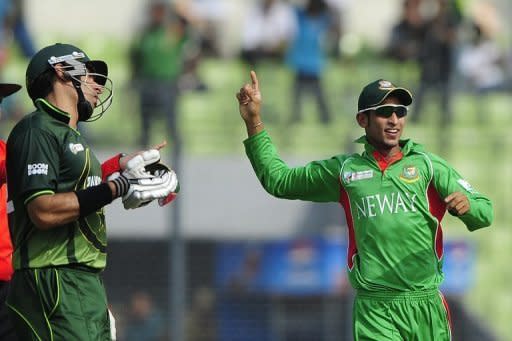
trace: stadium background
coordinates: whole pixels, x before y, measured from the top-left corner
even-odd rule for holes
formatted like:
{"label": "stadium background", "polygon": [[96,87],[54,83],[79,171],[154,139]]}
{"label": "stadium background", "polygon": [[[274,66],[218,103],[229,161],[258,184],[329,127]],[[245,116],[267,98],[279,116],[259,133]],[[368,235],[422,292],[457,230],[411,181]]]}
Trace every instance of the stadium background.
{"label": "stadium background", "polygon": [[[280,292],[254,287],[240,295],[225,292],[226,286],[219,282],[222,254],[239,241],[243,257],[277,242],[294,257],[311,257],[311,252],[323,252],[314,239],[344,240],[345,232],[342,211],[335,206],[283,201],[269,197],[257,183],[243,150],[244,129],[238,113],[234,93],[248,78],[248,68],[237,60],[241,15],[249,1],[202,1],[211,18],[218,21],[219,56],[204,58],[198,71],[210,90],[203,93],[190,92],[182,95],[179,110],[183,140],[180,174],[182,189],[176,209],[162,209],[154,206],[126,213],[117,202],[108,208],[110,251],[105,280],[113,310],[118,318],[120,336],[126,329],[130,316],[130,302],[135,292],[144,291],[152,297],[155,310],[162,311],[161,325],[171,337],[176,321],[169,318],[169,307],[175,304],[169,294],[181,293],[182,305],[173,306],[182,312],[180,327],[189,340],[200,330],[205,331],[197,340],[208,340],[208,330],[223,340],[343,340],[349,338],[351,292],[342,285],[335,290],[321,289],[313,293]],[[420,123],[407,126],[406,134],[447,159],[477,188],[490,196],[495,205],[495,222],[492,228],[469,234],[461,223],[449,216],[444,219],[444,231],[448,241],[463,242],[472,250],[471,271],[451,298],[461,320],[456,322],[456,337],[463,340],[493,338],[476,333],[491,333],[498,340],[512,340],[512,329],[509,320],[512,315],[512,234],[510,227],[512,212],[508,207],[512,194],[512,140],[509,133],[511,93],[493,93],[479,98],[460,86],[453,96],[455,120],[451,127],[439,127],[440,112],[437,103],[429,104]],[[353,150],[352,140],[362,134],[354,120],[357,96],[362,85],[382,76],[414,89],[418,74],[416,65],[394,63],[381,57],[380,51],[399,12],[401,0],[345,1],[345,35],[341,44],[342,58],[330,60],[325,80],[329,103],[335,114],[334,122],[326,127],[317,122],[314,105],[307,102],[304,122],[290,127],[286,123],[291,74],[284,65],[264,64],[257,68],[265,101],[264,116],[269,130],[286,161],[293,165]],[[101,158],[118,151],[135,151],[138,132],[135,96],[129,80],[127,46],[140,23],[144,4],[143,0],[70,2],[25,0],[26,20],[37,47],[60,41],[78,45],[94,58],[104,59],[109,65],[115,88],[113,105],[102,119],[85,128]],[[494,0],[502,19],[498,37],[504,49],[510,51],[512,4],[505,0]],[[13,43],[9,63],[3,74],[3,80],[24,83],[24,70],[27,63]],[[170,269],[181,265],[186,276],[176,282]],[[182,247],[184,257],[176,260],[169,249],[171,245]],[[0,130],[4,139],[14,121],[4,119]],[[23,92],[18,98],[26,112],[32,109]],[[159,142],[166,134],[162,127],[154,133],[153,142]],[[468,13],[478,1],[468,1],[463,2]],[[166,158],[171,163],[172,138]],[[177,227],[181,239],[171,239]]]}

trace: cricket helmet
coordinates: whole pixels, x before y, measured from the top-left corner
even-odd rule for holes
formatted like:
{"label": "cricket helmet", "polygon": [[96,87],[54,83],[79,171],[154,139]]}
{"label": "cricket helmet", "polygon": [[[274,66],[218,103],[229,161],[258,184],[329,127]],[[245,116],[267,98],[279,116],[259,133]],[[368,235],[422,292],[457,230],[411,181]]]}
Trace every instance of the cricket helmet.
{"label": "cricket helmet", "polygon": [[[26,84],[29,94],[33,101],[36,100],[31,93],[32,87],[36,86],[39,77],[49,70],[54,69],[57,64],[62,64],[65,75],[72,81],[79,97],[77,105],[80,121],[93,121],[101,117],[105,111],[109,108],[112,102],[113,92],[113,83],[108,77],[108,68],[106,62],[99,60],[91,60],[84,51],[77,47],[70,44],[57,43],[46,47],[36,53],[30,61],[26,71]],[[92,76],[97,84],[103,86],[103,91],[95,108],[85,98],[81,87],[82,85],[89,86],[80,78],[87,75]],[[99,109],[99,112],[93,115],[94,109]]]}

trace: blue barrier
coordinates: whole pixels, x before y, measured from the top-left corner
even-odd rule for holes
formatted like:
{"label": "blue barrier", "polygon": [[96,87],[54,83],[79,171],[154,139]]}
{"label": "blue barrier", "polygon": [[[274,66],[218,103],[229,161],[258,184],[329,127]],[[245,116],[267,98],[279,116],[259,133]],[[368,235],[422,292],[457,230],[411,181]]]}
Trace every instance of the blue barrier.
{"label": "blue barrier", "polygon": [[[325,295],[339,293],[346,287],[346,244],[344,240],[320,238],[310,238],[306,239],[282,240],[255,243],[241,242],[232,242],[220,244],[217,249],[216,260],[216,285],[219,290],[232,290],[240,292],[260,294],[305,295]],[[443,268],[445,279],[441,287],[442,291],[449,294],[462,294],[468,290],[474,282],[475,250],[467,241],[445,241],[443,260]]]}

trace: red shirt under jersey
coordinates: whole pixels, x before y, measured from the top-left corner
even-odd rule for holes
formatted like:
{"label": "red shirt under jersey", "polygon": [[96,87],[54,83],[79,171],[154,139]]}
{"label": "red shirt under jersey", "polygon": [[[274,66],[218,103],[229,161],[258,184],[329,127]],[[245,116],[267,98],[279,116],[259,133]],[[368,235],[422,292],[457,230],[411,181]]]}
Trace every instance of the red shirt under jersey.
{"label": "red shirt under jersey", "polygon": [[5,164],[6,156],[6,143],[2,140],[0,140],[0,281],[9,281],[13,273],[12,262],[12,253],[13,251],[8,224],[6,208],[7,197],[6,170]]}

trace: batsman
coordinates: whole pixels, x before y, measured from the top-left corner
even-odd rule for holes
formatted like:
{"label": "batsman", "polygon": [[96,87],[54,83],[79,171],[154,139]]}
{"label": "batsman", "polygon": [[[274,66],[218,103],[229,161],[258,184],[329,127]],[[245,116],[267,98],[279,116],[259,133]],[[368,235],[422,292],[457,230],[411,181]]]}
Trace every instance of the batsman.
{"label": "batsman", "polygon": [[58,43],[43,48],[33,56],[26,70],[26,87],[36,109],[18,122],[9,135],[7,145],[8,210],[10,229],[14,247],[13,260],[14,272],[6,304],[20,340],[108,340],[112,338],[106,294],[100,275],[106,264],[107,238],[104,211],[104,206],[121,196],[125,208],[133,209],[157,200],[163,205],[173,198],[178,188],[178,180],[173,171],[159,163],[162,144],[153,149],[126,156],[119,154],[101,165],[78,129],[78,123],[99,119],[111,104],[113,84],[109,78],[107,65],[104,61],[92,60],[79,48],[69,44]]}
{"label": "batsman", "polygon": [[268,193],[280,198],[321,202],[339,202],[345,213],[348,231],[347,269],[349,280],[356,292],[353,310],[353,334],[355,340],[418,340],[438,341],[451,339],[450,312],[438,287],[443,280],[443,236],[441,221],[446,211],[460,219],[470,231],[490,226],[493,219],[493,208],[490,200],[471,186],[459,173],[440,157],[428,152],[420,145],[409,139],[401,139],[412,98],[410,91],[381,78],[366,85],[360,94],[355,118],[358,124],[366,133],[355,141],[363,145],[362,153],[336,155],[331,158],[312,162],[302,167],[289,168],[280,157],[264,125],[260,111],[262,97],[256,73],[251,71],[252,84],[245,84],[236,95],[239,103],[239,110],[247,129],[248,137],[244,142],[247,155],[258,178]]}

